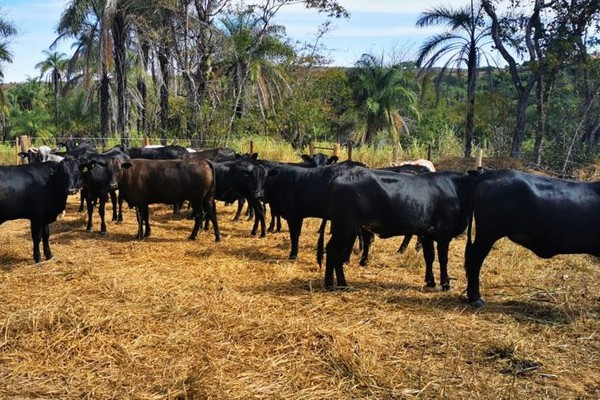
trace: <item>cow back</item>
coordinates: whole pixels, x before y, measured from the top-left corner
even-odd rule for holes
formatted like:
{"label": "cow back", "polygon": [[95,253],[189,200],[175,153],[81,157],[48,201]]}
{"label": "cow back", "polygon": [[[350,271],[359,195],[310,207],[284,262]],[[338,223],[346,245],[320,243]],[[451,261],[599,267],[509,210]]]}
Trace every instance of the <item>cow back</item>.
{"label": "cow back", "polygon": [[124,169],[120,172],[119,183],[119,189],[125,200],[132,206],[155,203],[178,204],[185,200],[192,202],[198,202],[209,195],[214,195],[214,171],[211,163],[207,160],[160,160],[134,159],[123,164]]}

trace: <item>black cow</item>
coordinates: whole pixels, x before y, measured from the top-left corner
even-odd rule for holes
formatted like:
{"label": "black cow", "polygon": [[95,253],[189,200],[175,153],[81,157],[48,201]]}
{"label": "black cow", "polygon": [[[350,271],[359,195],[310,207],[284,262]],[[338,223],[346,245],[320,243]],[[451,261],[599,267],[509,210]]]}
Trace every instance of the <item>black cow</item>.
{"label": "black cow", "polygon": [[300,156],[303,161],[299,163],[290,163],[288,164],[301,166],[311,168],[317,167],[334,164],[338,161],[338,156],[332,156],[330,157],[322,153],[316,153],[312,155],[303,154]]}
{"label": "black cow", "polygon": [[323,231],[325,222],[329,219],[328,201],[329,183],[333,178],[349,168],[362,164],[350,161],[316,168],[309,168],[292,165],[278,164],[280,165],[271,164],[265,187],[265,198],[274,215],[279,215],[287,221],[291,240],[291,247],[289,259],[297,259],[298,244],[304,218],[311,217],[323,219],[319,232]]}
{"label": "black cow", "polygon": [[[435,169],[432,170],[434,164],[428,163],[432,166],[427,166],[419,164],[412,164],[408,161],[401,164],[388,167],[378,168],[375,170],[402,173],[418,174],[422,173],[435,172]],[[362,246],[362,255],[358,265],[367,266],[369,255],[369,249],[374,237],[373,233],[367,230],[361,230],[361,234],[359,236]],[[406,250],[412,238],[411,234],[405,236],[398,250],[399,253],[404,253]],[[418,250],[422,248],[422,243],[419,237],[416,248]]]}
{"label": "black cow", "polygon": [[475,307],[482,307],[485,303],[480,294],[479,279],[482,263],[497,240],[504,237],[532,251],[539,257],[550,258],[558,254],[588,254],[600,257],[600,182],[591,183],[557,179],[510,170],[489,170],[482,173],[482,181],[475,188],[473,205],[476,228],[475,239],[471,244],[471,224],[469,224],[468,239],[465,254],[465,266],[467,277],[467,294],[469,302]]}
{"label": "black cow", "polygon": [[72,160],[64,160],[60,162],[37,163],[19,166],[0,166],[0,223],[10,220],[21,219],[30,219],[31,235],[33,242],[33,256],[35,263],[39,264],[41,260],[39,245],[42,240],[45,259],[50,260],[52,256],[49,244],[49,226],[65,208],[68,195],[76,192],[80,186],[79,175],[76,162]]}
{"label": "black cow", "polygon": [[[205,213],[209,216],[213,225],[216,241],[220,240],[219,230],[214,205],[215,181],[214,169],[212,163],[207,160],[159,160],[133,159],[122,164],[121,174],[119,178],[119,187],[120,195],[132,207],[136,207],[136,213],[138,224],[137,238],[141,241],[144,236],[150,236],[151,230],[149,223],[149,204],[157,203],[170,204],[179,204],[187,199],[190,203],[195,221],[189,240],[195,240]],[[145,233],[142,229],[145,223]]]}
{"label": "black cow", "polygon": [[167,145],[169,146],[153,147],[123,147],[123,149],[131,159],[152,159],[156,160],[181,159],[187,156],[189,153],[186,148],[178,145]]}
{"label": "black cow", "polygon": [[415,234],[421,236],[426,267],[425,282],[428,287],[435,287],[435,280],[432,267],[435,256],[433,241],[437,242],[442,288],[446,290],[450,288],[447,266],[449,242],[466,229],[471,207],[473,186],[476,182],[474,177],[453,172],[442,172],[418,174],[400,174],[392,172],[371,170],[364,168],[353,168],[333,179],[329,187],[329,210],[331,217],[331,237],[327,245],[325,280],[325,287],[329,290],[334,289],[334,270],[336,275],[338,287],[347,287],[343,271],[343,265],[349,258],[359,227],[378,234],[382,239],[400,235]]}
{"label": "black cow", "polygon": [[101,154],[91,155],[87,157],[85,161],[80,160],[80,169],[82,172],[82,197],[86,202],[88,219],[86,228],[90,233],[92,229],[92,218],[94,206],[98,201],[98,209],[101,221],[101,228],[100,232],[102,235],[106,234],[105,211],[105,206],[108,195],[110,196],[113,208],[112,221],[122,221],[122,199],[117,203],[116,191],[118,187],[119,172],[122,164],[131,159],[117,147],[109,150]]}
{"label": "black cow", "polygon": [[228,148],[216,147],[218,148],[196,150],[195,152],[189,152],[185,157],[192,158],[201,157],[209,160],[215,162],[230,161],[236,159],[236,154],[232,148]]}
{"label": "black cow", "polygon": [[[257,162],[257,155],[255,152],[252,156],[236,159],[231,161],[217,162],[213,163],[215,171],[216,183],[215,198],[226,203],[231,203],[242,198],[247,199],[256,216],[251,235],[256,235],[259,222],[261,227],[261,232],[260,237],[264,237],[266,233],[266,227],[264,215],[264,208],[261,201],[264,199],[264,188],[267,172],[266,168]],[[208,229],[208,220],[206,220],[205,229]]]}
{"label": "black cow", "polygon": [[[329,157],[322,153],[317,153],[313,155],[302,154],[301,157],[303,161],[295,163],[283,163],[275,161],[265,160],[259,160],[260,163],[269,171],[277,168],[282,165],[289,165],[306,168],[314,168],[336,164],[338,160],[338,156],[333,156]],[[271,218],[268,230],[270,232],[281,232],[281,216],[273,212],[273,208],[271,206]],[[241,213],[241,204],[239,204],[236,216]],[[323,222],[321,230],[324,230],[324,224]]]}

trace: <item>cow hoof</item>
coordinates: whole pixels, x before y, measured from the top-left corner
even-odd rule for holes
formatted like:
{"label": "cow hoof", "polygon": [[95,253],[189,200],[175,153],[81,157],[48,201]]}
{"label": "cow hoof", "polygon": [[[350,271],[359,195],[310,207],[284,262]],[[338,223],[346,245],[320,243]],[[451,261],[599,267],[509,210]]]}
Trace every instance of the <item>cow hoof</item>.
{"label": "cow hoof", "polygon": [[432,292],[437,291],[437,287],[436,287],[435,283],[427,283],[427,284],[423,286],[423,291],[430,292]]}
{"label": "cow hoof", "polygon": [[256,236],[257,233],[254,231],[252,233],[251,231],[251,236]]}
{"label": "cow hoof", "polygon": [[288,259],[291,260],[295,260],[297,259],[297,255],[289,255]]}
{"label": "cow hoof", "polygon": [[335,291],[336,290],[335,286],[325,286],[325,290],[331,292],[331,291]]}
{"label": "cow hoof", "polygon": [[264,233],[260,233],[262,234],[258,237],[262,238],[266,237],[266,234]]}
{"label": "cow hoof", "polygon": [[445,284],[443,285],[442,286],[442,291],[450,291],[451,289],[451,285],[449,284]]}
{"label": "cow hoof", "polygon": [[480,299],[473,301],[469,303],[472,308],[475,309],[480,309],[484,307],[486,303],[485,302],[481,297]]}
{"label": "cow hoof", "polygon": [[193,241],[197,238],[194,236],[190,236],[189,235],[188,240]]}
{"label": "cow hoof", "polygon": [[101,231],[100,234],[102,236],[106,236],[107,232],[105,231]]}

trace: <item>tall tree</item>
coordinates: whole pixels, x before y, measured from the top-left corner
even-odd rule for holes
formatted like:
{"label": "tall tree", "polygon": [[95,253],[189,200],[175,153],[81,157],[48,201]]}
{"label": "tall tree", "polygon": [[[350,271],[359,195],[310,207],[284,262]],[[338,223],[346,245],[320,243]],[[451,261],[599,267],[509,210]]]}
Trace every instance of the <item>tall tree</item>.
{"label": "tall tree", "polygon": [[522,158],[523,144],[525,138],[527,107],[531,92],[537,81],[537,77],[528,70],[520,68],[513,54],[527,55],[529,65],[537,64],[538,56],[535,51],[532,41],[538,25],[542,9],[546,5],[540,0],[534,0],[534,6],[530,13],[526,15],[499,17],[496,12],[496,8],[492,0],[481,0],[483,8],[492,21],[492,27],[491,31],[495,46],[507,63],[513,85],[517,94],[517,101],[516,120],[510,154],[514,158]]}
{"label": "tall tree", "polygon": [[477,76],[477,68],[482,57],[487,57],[484,47],[490,36],[490,28],[486,24],[485,15],[480,4],[476,8],[472,0],[470,6],[455,9],[445,6],[436,7],[422,13],[416,23],[420,27],[439,25],[447,26],[450,30],[429,38],[419,49],[416,64],[426,74],[441,61],[440,76],[454,71],[455,67],[458,71],[465,63],[467,67],[467,99],[464,155],[467,157],[471,156],[474,127],[475,99]]}
{"label": "tall tree", "polygon": [[56,129],[58,129],[59,123],[59,96],[61,89],[61,84],[69,62],[65,53],[59,53],[55,51],[51,52],[44,50],[43,52],[46,56],[45,60],[35,65],[35,68],[40,70],[40,78],[44,78],[45,74],[48,82],[52,87],[54,102],[54,121]]}
{"label": "tall tree", "polygon": [[[282,62],[294,56],[294,50],[284,39],[284,27],[277,25],[270,25],[259,42],[256,17],[251,12],[238,12],[221,19],[223,32],[226,39],[223,57],[217,60],[216,67],[222,70],[229,80],[231,89],[230,94],[234,104],[234,115],[239,118],[243,116],[248,89],[253,89],[254,101],[259,107],[264,119],[266,110],[272,109],[274,99],[288,88]],[[254,48],[253,54],[249,52]]]}
{"label": "tall tree", "polygon": [[[4,79],[3,64],[8,63],[12,63],[12,54],[9,49],[10,40],[17,35],[17,30],[13,22],[5,19],[0,16],[0,81]],[[8,112],[6,105],[4,91],[0,85],[0,114],[2,118],[2,124],[3,136],[5,139],[7,135],[5,119]]]}
{"label": "tall tree", "polygon": [[350,73],[349,81],[353,87],[353,96],[359,108],[363,111],[366,122],[366,134],[363,141],[367,144],[371,144],[377,133],[384,128],[388,131],[391,140],[399,141],[399,130],[408,131],[408,126],[403,115],[418,114],[416,109],[417,97],[414,91],[410,89],[402,70],[398,65],[386,66],[383,60],[371,54],[363,54]]}
{"label": "tall tree", "polygon": [[109,110],[110,100],[110,84],[109,69],[114,59],[111,51],[112,43],[109,33],[109,23],[104,12],[105,8],[103,1],[87,0],[74,0],[63,12],[57,28],[58,37],[55,42],[71,37],[77,39],[74,44],[75,50],[69,67],[70,71],[81,68],[84,86],[99,91],[100,117],[100,137],[107,138],[110,127],[110,114]]}

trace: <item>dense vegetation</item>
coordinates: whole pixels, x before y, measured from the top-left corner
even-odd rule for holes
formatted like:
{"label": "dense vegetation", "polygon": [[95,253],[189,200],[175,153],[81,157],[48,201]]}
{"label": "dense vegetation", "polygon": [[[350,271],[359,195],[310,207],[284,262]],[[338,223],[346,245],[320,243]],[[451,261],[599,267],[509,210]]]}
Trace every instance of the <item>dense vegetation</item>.
{"label": "dense vegetation", "polygon": [[[37,66],[41,78],[3,88],[0,129],[4,141],[26,134],[43,141],[65,135],[117,139],[128,145],[135,136],[160,137],[163,142],[186,141],[197,147],[229,144],[232,140],[259,135],[291,143],[296,149],[305,146],[309,140],[347,142],[376,147],[398,145],[408,154],[425,154],[423,149],[431,144],[437,157],[450,153],[471,156],[474,145],[486,149],[488,154],[507,155],[564,173],[579,163],[594,160],[600,135],[600,107],[598,100],[600,61],[595,54],[600,4],[592,0],[564,2],[482,0],[463,8],[438,7],[422,11],[417,26],[442,25],[447,31],[431,37],[415,55],[384,59],[365,53],[352,68],[331,67],[319,51],[320,36],[312,43],[295,43],[286,35],[285,27],[273,23],[278,11],[293,2],[289,0],[272,0],[246,6],[229,0],[182,1],[168,0],[124,0],[112,1],[74,0],[67,5],[58,24],[56,41],[75,40],[74,53],[69,57],[50,48]],[[349,18],[341,0],[302,0],[303,5],[335,18]],[[9,21],[0,21],[0,62],[11,62],[9,38],[18,33]],[[320,30],[321,35],[328,33],[327,23]]]}

